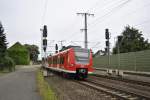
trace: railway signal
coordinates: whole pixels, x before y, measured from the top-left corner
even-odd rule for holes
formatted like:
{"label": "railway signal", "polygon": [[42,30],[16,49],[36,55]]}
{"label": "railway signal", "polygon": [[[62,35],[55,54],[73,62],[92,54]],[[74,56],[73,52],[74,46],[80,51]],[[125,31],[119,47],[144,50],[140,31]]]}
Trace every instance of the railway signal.
{"label": "railway signal", "polygon": [[110,50],[109,52],[110,46],[109,48],[110,44],[109,41],[110,37],[109,33],[110,35],[109,30],[110,29],[105,29],[105,33],[106,43],[107,53],[106,51],[107,55],[110,55]]}
{"label": "railway signal", "polygon": [[43,39],[43,46],[47,46],[47,39]]}
{"label": "railway signal", "polygon": [[56,43],[55,48],[56,51],[54,52],[58,53],[58,45]]}
{"label": "railway signal", "polygon": [[105,38],[108,39],[109,39],[109,30],[107,28],[105,31]]}
{"label": "railway signal", "polygon": [[[105,51],[108,56],[108,67],[110,67],[110,45],[109,41],[110,37],[109,29],[105,29],[105,33],[106,45]],[[109,75],[110,73],[109,69],[108,71],[107,71]]]}
{"label": "railway signal", "polygon": [[43,41],[42,45],[44,52],[46,52],[47,44],[47,38],[46,40],[47,36],[47,27],[48,26],[44,25],[42,31],[42,35],[43,33],[42,38],[42,43]]}
{"label": "railway signal", "polygon": [[44,45],[43,48],[44,52],[46,52],[46,47]]}
{"label": "railway signal", "polygon": [[[40,29],[42,33],[41,36],[41,55],[42,53],[43,54],[43,51],[44,51],[44,58],[46,58],[46,54],[47,44],[47,25],[44,25],[42,29]],[[43,55],[42,55],[41,56],[42,59],[43,57]]]}
{"label": "railway signal", "polygon": [[106,44],[107,48],[109,45],[109,41],[107,39]]}
{"label": "railway signal", "polygon": [[47,27],[48,26],[44,25],[43,30],[43,37],[47,37]]}
{"label": "railway signal", "polygon": [[108,50],[109,49],[105,48],[105,52],[108,52]]}

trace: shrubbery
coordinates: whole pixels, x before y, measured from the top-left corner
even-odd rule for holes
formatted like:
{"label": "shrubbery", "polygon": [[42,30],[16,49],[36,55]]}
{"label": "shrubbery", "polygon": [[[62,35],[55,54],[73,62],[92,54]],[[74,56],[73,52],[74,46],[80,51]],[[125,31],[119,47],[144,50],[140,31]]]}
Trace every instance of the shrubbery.
{"label": "shrubbery", "polygon": [[6,51],[8,51],[8,55],[13,59],[17,66],[18,65],[28,65],[30,61],[30,58],[28,50],[22,45],[18,42],[17,42]]}
{"label": "shrubbery", "polygon": [[8,51],[10,57],[13,58],[13,59],[17,66],[18,65],[28,65],[30,61],[29,58],[29,53],[25,51]]}
{"label": "shrubbery", "polygon": [[7,43],[8,45],[6,38],[6,33],[4,33],[4,29],[2,24],[0,21],[0,70],[2,71],[6,70],[13,71],[11,70],[15,69],[15,65],[13,59],[12,61],[12,57],[11,59],[7,54]]}
{"label": "shrubbery", "polygon": [[7,70],[11,71],[15,70],[15,64],[12,58],[11,58],[7,56],[3,57],[5,58],[0,58],[0,70]]}

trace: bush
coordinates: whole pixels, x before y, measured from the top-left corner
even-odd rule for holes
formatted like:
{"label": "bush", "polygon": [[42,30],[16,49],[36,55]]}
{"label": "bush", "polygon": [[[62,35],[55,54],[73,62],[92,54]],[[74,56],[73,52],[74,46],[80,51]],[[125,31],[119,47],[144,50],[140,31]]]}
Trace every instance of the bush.
{"label": "bush", "polygon": [[17,41],[14,45],[9,48],[8,48],[7,52],[8,50],[8,55],[13,59],[16,65],[28,65],[30,61],[30,56],[28,51],[25,46],[22,45],[18,42]]}
{"label": "bush", "polygon": [[0,66],[1,71],[2,70],[6,69],[10,71],[15,70],[15,64],[12,58],[11,58],[7,56],[5,57],[0,59],[0,63],[1,61]]}
{"label": "bush", "polygon": [[11,58],[13,58],[14,62],[18,65],[28,65],[30,61],[29,58],[29,53],[26,51],[18,51],[12,50],[8,50],[8,53]]}

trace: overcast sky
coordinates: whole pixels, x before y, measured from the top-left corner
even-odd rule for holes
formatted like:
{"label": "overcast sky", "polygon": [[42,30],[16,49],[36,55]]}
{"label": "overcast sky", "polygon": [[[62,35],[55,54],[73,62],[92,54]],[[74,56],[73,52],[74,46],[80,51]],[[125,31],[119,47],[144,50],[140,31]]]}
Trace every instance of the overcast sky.
{"label": "overcast sky", "polygon": [[[89,48],[92,48],[94,52],[99,49],[104,49],[105,43],[105,29],[109,27],[111,34],[111,47],[115,46],[114,45],[114,38],[121,33],[124,28],[124,26],[129,25],[137,28],[142,31],[146,39],[150,39],[150,12],[149,14],[150,6],[150,0],[0,0],[0,20],[2,23],[7,34],[7,39],[10,46],[17,41],[21,42],[23,44],[27,43],[30,44],[37,44],[40,48],[41,34],[40,29],[45,23],[48,27],[48,34],[49,46],[54,46],[55,43],[61,43],[57,41],[66,40],[62,43],[65,45],[73,44],[71,45],[79,45],[83,46],[84,36],[84,32],[81,32],[80,29],[84,28],[84,20],[83,16],[77,16],[76,13],[83,12],[87,12],[94,14],[94,17],[90,16],[88,18],[88,34]],[[49,47],[47,51],[53,51],[53,47]]]}

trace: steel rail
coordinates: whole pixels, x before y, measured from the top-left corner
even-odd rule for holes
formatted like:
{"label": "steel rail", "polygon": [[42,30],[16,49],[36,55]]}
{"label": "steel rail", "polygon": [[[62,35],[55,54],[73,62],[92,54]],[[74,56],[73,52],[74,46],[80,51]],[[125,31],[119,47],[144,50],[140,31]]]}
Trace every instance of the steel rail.
{"label": "steel rail", "polygon": [[96,90],[99,91],[103,92],[107,94],[120,100],[120,99],[123,100],[131,100],[129,99],[136,100],[150,100],[150,97],[142,95],[141,95],[131,92],[127,91],[129,92],[119,89],[118,89],[114,87],[109,86],[105,84],[94,82],[96,81],[87,80],[85,81],[76,81],[79,83],[83,85],[87,86]]}

